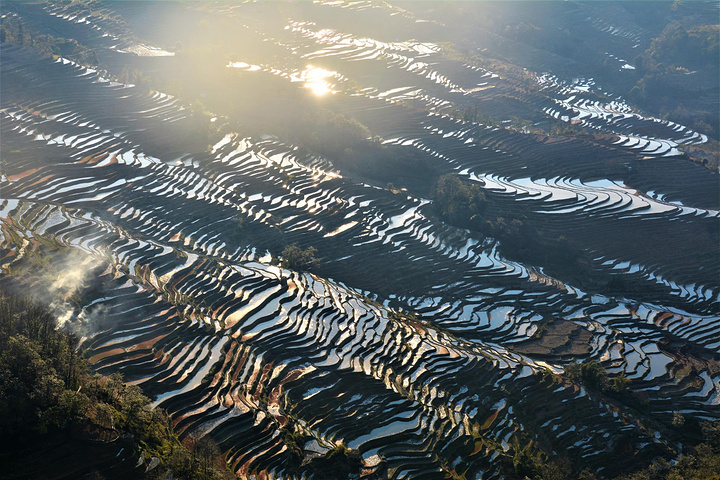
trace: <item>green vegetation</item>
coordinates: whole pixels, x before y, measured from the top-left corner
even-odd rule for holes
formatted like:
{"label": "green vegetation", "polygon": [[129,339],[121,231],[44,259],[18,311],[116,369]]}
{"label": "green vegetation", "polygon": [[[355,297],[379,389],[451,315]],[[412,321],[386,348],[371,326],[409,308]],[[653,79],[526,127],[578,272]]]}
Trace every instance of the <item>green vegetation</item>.
{"label": "green vegetation", "polygon": [[[483,66],[496,73],[515,79],[523,79],[523,72],[517,67],[521,65],[534,72],[552,71],[561,77],[572,78],[581,71],[589,78],[599,79],[598,84],[612,87],[610,91],[624,96],[650,114],[677,122],[717,139],[720,135],[720,118],[717,114],[717,73],[720,60],[720,28],[717,24],[717,15],[701,2],[655,2],[651,10],[641,2],[623,2],[606,10],[627,17],[628,25],[636,24],[654,36],[645,51],[627,59],[636,69],[621,68],[620,60],[609,56],[597,46],[605,41],[601,33],[587,27],[584,22],[568,21],[580,12],[594,18],[593,9],[575,4],[545,2],[524,5],[521,10],[508,3],[474,10],[469,8],[443,11],[426,8],[446,23],[469,24],[476,26],[476,31],[485,30],[492,32],[487,43],[495,47],[476,52],[459,44],[443,43],[443,50],[459,60]],[[474,119],[471,110],[452,113],[456,118]],[[523,88],[536,89],[535,79],[525,76]],[[639,40],[633,49],[642,44]],[[413,9],[422,11],[421,6]]]}
{"label": "green vegetation", "polygon": [[[635,58],[633,62],[640,77],[630,91],[630,98],[641,106],[689,126],[696,130],[716,138],[720,135],[717,112],[698,103],[694,100],[708,92],[701,81],[696,80],[696,76],[703,76],[703,71],[712,70],[717,71],[720,60],[720,25],[685,25],[678,20],[666,26],[660,35],[654,38],[649,48]],[[717,91],[717,84],[712,88]]]}
{"label": "green vegetation", "polygon": [[607,373],[600,363],[594,360],[591,360],[580,363],[572,363],[565,367],[565,374],[572,379],[576,381],[579,381],[589,386],[596,387],[601,389],[607,387],[608,383]]}
{"label": "green vegetation", "polygon": [[508,216],[503,217],[493,215],[488,212],[490,203],[478,185],[463,181],[455,175],[443,175],[438,179],[432,195],[436,213],[446,222],[459,227],[478,231],[502,240],[508,246],[515,247],[520,245],[520,238],[529,239],[537,235],[530,235],[522,219]]}
{"label": "green vegetation", "polygon": [[[664,458],[660,458],[645,468],[618,476],[614,480],[720,480],[720,422],[708,422],[684,416],[676,412],[671,419],[672,430],[681,437],[687,453],[678,457],[674,465]],[[530,432],[537,428],[529,417],[525,423],[526,430],[513,438],[509,452],[501,454],[500,461],[508,478],[522,480],[595,480],[600,478],[583,466],[582,460],[568,458],[553,452],[553,439],[540,435],[538,439],[532,439]],[[629,406],[642,406],[630,391],[626,391],[630,381],[624,376],[609,376],[600,363],[592,360],[579,363],[567,365],[564,375],[555,375],[548,371],[539,376],[539,381],[552,388],[559,383],[567,385],[567,380],[581,384],[611,399],[621,398]],[[519,410],[525,411],[521,404]]]}
{"label": "green vegetation", "polygon": [[473,230],[500,240],[500,247],[503,253],[531,263],[548,263],[567,266],[571,265],[575,267],[579,256],[579,251],[571,246],[565,237],[548,237],[528,222],[526,218],[500,209],[482,191],[478,185],[467,182],[454,175],[443,175],[438,180],[432,194],[436,214],[445,222],[463,228]]}
{"label": "green vegetation", "polygon": [[720,422],[706,423],[702,425],[703,442],[690,449],[689,453],[680,456],[675,464],[671,465],[667,460],[661,459],[656,461],[648,467],[633,474],[620,476],[617,480],[720,480]]}
{"label": "green vegetation", "polygon": [[654,38],[649,49],[637,57],[634,61],[636,68],[648,71],[660,69],[678,69],[701,68],[709,64],[717,66],[720,62],[720,25],[697,25],[687,27],[677,21],[668,25],[658,37]]}
{"label": "green vegetation", "polygon": [[4,18],[0,19],[0,43],[10,43],[33,48],[44,55],[56,57],[60,56],[86,65],[98,65],[98,60],[94,51],[80,44],[75,40],[55,37],[51,35],[32,35],[31,31],[26,29],[21,19],[13,16],[7,16]]}
{"label": "green vegetation", "polygon": [[297,244],[292,244],[285,247],[281,255],[281,263],[282,267],[299,271],[311,271],[316,269],[320,264],[319,260],[315,255],[317,251],[314,247],[310,246],[305,249],[301,249]]}
{"label": "green vegetation", "polygon": [[[215,465],[219,451],[210,438],[189,439],[190,451],[182,445],[173,431],[171,422],[164,411],[150,408],[150,401],[137,386],[125,384],[119,374],[107,376],[92,374],[78,349],[77,337],[57,327],[57,320],[47,307],[26,297],[3,294],[0,298],[0,443],[5,471],[21,470],[34,462],[32,457],[46,445],[61,443],[78,444],[80,449],[89,442],[99,448],[99,456],[114,456],[121,447],[134,452],[134,461],[141,457],[144,464],[156,466],[147,470],[145,478],[154,478],[215,479],[228,477],[226,473]],[[85,462],[92,467],[94,458],[84,458],[88,453],[78,450],[76,459],[64,460],[68,464]],[[47,469],[61,469],[67,466],[50,464]],[[134,476],[142,476],[138,468]]]}
{"label": "green vegetation", "polygon": [[151,81],[150,77],[146,75],[138,69],[132,68],[125,66],[120,73],[116,78],[119,82],[127,84],[132,84],[145,91],[149,91]]}
{"label": "green vegetation", "polygon": [[622,393],[626,392],[630,382],[628,378],[623,375],[615,376],[609,376],[607,372],[597,360],[587,360],[580,363],[576,362],[570,364],[565,367],[565,374],[572,380],[583,384],[588,387],[598,389],[607,393]]}
{"label": "green vegetation", "polygon": [[431,195],[435,214],[446,223],[478,232],[482,235],[491,237],[499,241],[499,251],[508,258],[533,265],[543,265],[544,271],[550,275],[576,285],[588,291],[610,295],[626,295],[630,292],[634,293],[637,286],[622,276],[594,268],[582,242],[578,240],[578,236],[567,237],[557,234],[557,230],[525,216],[520,209],[508,210],[505,204],[491,192],[485,193],[478,184],[464,180],[454,175],[442,175],[437,181]]}
{"label": "green vegetation", "polygon": [[596,476],[586,470],[574,469],[567,457],[549,456],[540,449],[534,441],[525,439],[523,435],[514,438],[512,444],[512,466],[513,470],[509,475],[515,474],[519,479],[542,480],[597,480]]}
{"label": "green vegetation", "polygon": [[480,230],[484,229],[485,223],[484,214],[487,207],[487,201],[485,196],[478,185],[463,182],[460,178],[454,175],[443,175],[438,180],[433,193],[434,206],[441,218],[451,224]]}
{"label": "green vegetation", "polygon": [[[495,126],[497,125],[494,119],[490,116],[483,115],[478,105],[472,105],[462,108],[454,108],[448,112],[449,115],[460,120],[476,123]],[[516,120],[520,123],[520,119]]]}
{"label": "green vegetation", "polygon": [[307,470],[314,475],[315,478],[320,478],[330,480],[340,480],[350,478],[352,473],[360,471],[361,463],[361,458],[359,452],[348,449],[344,444],[338,444],[331,451],[324,455],[313,459],[308,466]]}
{"label": "green vegetation", "polygon": [[83,363],[76,353],[77,341],[73,336],[55,330],[56,320],[48,309],[25,298],[19,297],[0,297],[0,401],[0,438],[4,443],[14,438],[13,442],[26,443],[40,434],[62,429],[79,418],[79,413],[87,407],[88,395],[77,393],[84,369]]}
{"label": "green vegetation", "polygon": [[466,228],[478,231],[506,241],[513,246],[517,240],[513,238],[524,228],[523,220],[516,218],[494,216],[489,211],[490,202],[478,185],[464,181],[455,175],[443,175],[438,179],[432,194],[433,203],[436,211],[440,218],[448,223],[462,228]]}

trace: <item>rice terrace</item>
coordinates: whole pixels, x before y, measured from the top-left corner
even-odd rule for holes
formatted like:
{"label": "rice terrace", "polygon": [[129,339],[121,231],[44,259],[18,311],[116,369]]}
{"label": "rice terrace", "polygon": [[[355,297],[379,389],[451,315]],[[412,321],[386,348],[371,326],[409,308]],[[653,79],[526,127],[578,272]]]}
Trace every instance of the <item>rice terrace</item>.
{"label": "rice terrace", "polygon": [[434,0],[197,1],[1,0],[0,15],[0,479],[422,479],[591,480],[720,479],[720,1],[472,1]]}

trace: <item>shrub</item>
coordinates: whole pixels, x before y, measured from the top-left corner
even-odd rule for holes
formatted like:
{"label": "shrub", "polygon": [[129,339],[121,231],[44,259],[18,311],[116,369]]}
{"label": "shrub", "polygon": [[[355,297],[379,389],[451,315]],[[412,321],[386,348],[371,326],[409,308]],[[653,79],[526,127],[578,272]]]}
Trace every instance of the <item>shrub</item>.
{"label": "shrub", "polygon": [[319,265],[319,260],[315,255],[317,251],[314,247],[310,246],[303,250],[296,244],[292,244],[286,246],[283,250],[281,257],[281,265],[285,268],[301,271],[310,271],[316,269]]}

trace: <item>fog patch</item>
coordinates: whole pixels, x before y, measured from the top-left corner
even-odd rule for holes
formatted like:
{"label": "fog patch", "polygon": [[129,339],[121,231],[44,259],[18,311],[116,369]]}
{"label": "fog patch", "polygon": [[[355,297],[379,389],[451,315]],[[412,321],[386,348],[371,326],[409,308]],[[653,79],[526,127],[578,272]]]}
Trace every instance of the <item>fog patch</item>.
{"label": "fog patch", "polygon": [[93,276],[92,274],[100,265],[97,259],[85,253],[75,251],[64,255],[59,259],[54,259],[53,268],[56,277],[48,283],[44,290],[47,298],[51,299],[49,306],[57,320],[58,328],[65,328],[76,333],[81,333],[79,318],[76,315],[77,306],[75,302],[86,284],[87,280]]}

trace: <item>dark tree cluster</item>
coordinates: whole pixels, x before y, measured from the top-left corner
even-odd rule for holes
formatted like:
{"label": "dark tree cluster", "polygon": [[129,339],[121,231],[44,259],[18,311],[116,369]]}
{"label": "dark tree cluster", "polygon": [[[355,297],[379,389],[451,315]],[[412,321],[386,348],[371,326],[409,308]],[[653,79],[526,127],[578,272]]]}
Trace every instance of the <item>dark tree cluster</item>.
{"label": "dark tree cluster", "polygon": [[305,249],[300,248],[297,244],[292,244],[286,246],[283,250],[281,257],[281,265],[285,268],[300,271],[311,271],[315,269],[319,266],[319,259],[314,255],[318,252],[314,247],[310,246]]}
{"label": "dark tree cluster", "polygon": [[[33,455],[47,444],[68,443],[103,445],[116,450],[121,448],[109,446],[118,443],[150,461],[153,456],[159,460],[159,464],[144,472],[140,467],[134,477],[157,478],[214,479],[225,478],[227,474],[215,465],[220,451],[210,438],[188,439],[188,450],[174,434],[170,420],[164,411],[151,408],[150,401],[137,386],[125,384],[120,374],[103,376],[91,373],[73,334],[58,328],[56,319],[48,307],[24,296],[0,295],[0,448],[0,472],[23,475],[16,469],[34,463],[24,455]],[[47,468],[63,468],[63,465],[51,465]]]}
{"label": "dark tree cluster", "polygon": [[717,85],[713,85],[713,91],[707,91],[696,77],[705,76],[707,71],[716,73],[720,62],[720,25],[695,25],[687,26],[677,21],[668,25],[652,42],[649,48],[634,59],[634,65],[640,77],[630,91],[630,98],[642,106],[655,111],[659,105],[663,113],[676,121],[689,125],[697,130],[717,138],[719,128],[717,110],[703,108],[695,103],[696,97],[717,94]]}
{"label": "dark tree cluster", "polygon": [[443,175],[438,180],[435,188],[433,197],[435,209],[439,216],[449,223],[458,226],[480,230],[485,229],[485,219],[483,215],[487,207],[487,200],[479,186],[464,182],[458,177],[454,175]]}
{"label": "dark tree cluster", "polygon": [[22,19],[9,15],[0,20],[0,43],[8,43],[33,48],[44,55],[53,56],[61,56],[85,65],[96,65],[99,63],[96,55],[94,51],[80,44],[76,40],[56,37],[49,35],[33,35],[24,25]]}
{"label": "dark tree cluster", "polygon": [[47,308],[24,297],[9,296],[0,298],[0,442],[27,442],[37,434],[64,427],[80,416],[86,395],[76,394],[85,366],[77,354],[77,338],[65,332],[56,330],[56,319]]}

